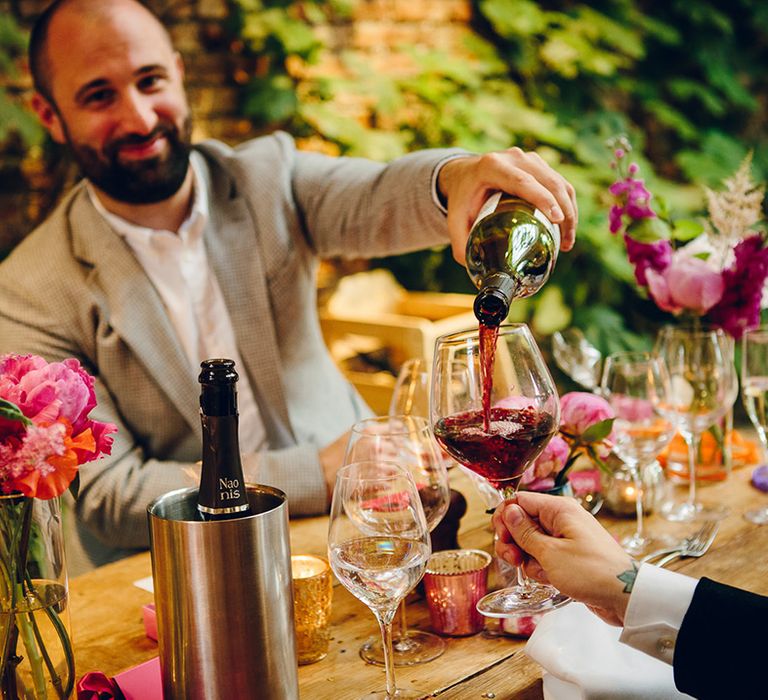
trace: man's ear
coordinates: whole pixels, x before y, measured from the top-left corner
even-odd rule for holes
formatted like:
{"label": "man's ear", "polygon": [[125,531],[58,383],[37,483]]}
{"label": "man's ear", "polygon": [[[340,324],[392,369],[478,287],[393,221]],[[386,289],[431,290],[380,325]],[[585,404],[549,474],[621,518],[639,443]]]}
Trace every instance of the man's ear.
{"label": "man's ear", "polygon": [[35,92],[32,98],[32,106],[36,113],[41,123],[48,131],[55,142],[62,144],[66,142],[65,132],[60,118],[54,106],[39,92]]}
{"label": "man's ear", "polygon": [[178,51],[174,53],[174,55],[177,69],[179,73],[180,80],[183,82],[185,77],[185,68],[183,60],[181,55]]}

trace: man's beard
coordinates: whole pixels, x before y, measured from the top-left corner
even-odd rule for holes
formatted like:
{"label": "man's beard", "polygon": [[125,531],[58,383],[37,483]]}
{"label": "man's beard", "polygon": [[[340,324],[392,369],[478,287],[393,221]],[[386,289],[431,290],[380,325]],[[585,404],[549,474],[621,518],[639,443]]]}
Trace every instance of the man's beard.
{"label": "man's beard", "polygon": [[[147,136],[129,135],[105,144],[103,154],[88,146],[75,144],[67,134],[68,144],[83,174],[98,188],[117,201],[132,204],[148,204],[160,202],[174,195],[184,182],[188,169],[191,146],[191,117],[186,117],[181,132],[172,122],[162,121]],[[157,136],[165,137],[169,147],[165,155],[138,160],[120,161],[119,152],[122,146],[148,143]]]}

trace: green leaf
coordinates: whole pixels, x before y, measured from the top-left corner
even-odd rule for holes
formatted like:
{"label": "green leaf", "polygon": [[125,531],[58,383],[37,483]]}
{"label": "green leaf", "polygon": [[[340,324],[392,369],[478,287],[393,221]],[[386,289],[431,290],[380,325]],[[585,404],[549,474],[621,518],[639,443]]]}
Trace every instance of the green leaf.
{"label": "green leaf", "polygon": [[698,221],[691,219],[680,219],[674,222],[672,233],[672,238],[677,241],[684,242],[692,240],[701,234],[704,230],[703,225]]}
{"label": "green leaf", "polygon": [[0,398],[0,418],[14,422],[19,422],[25,425],[31,425],[32,423],[21,411],[16,404],[4,399]]}
{"label": "green leaf", "polygon": [[658,217],[635,220],[627,227],[627,233],[635,240],[642,243],[653,243],[662,240],[667,240],[672,236],[668,222]]}
{"label": "green leaf", "polygon": [[481,0],[480,5],[483,14],[491,23],[495,31],[502,36],[507,38],[518,37],[525,37],[543,32],[547,25],[545,15],[537,3],[530,0]]}
{"label": "green leaf", "polygon": [[265,125],[283,121],[289,118],[295,113],[298,106],[298,101],[293,83],[288,76],[279,75],[261,79],[255,79],[250,83],[248,95],[243,107],[244,113],[249,116],[258,124]]}
{"label": "green leaf", "polygon": [[583,443],[594,443],[602,441],[610,435],[615,418],[609,418],[593,424],[584,431],[580,437],[580,441]]}

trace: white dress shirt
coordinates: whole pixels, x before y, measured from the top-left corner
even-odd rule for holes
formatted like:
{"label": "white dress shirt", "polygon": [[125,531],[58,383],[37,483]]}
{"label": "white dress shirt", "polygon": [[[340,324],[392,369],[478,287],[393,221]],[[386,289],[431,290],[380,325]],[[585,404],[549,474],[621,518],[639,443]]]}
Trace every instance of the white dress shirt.
{"label": "white dress shirt", "polygon": [[626,644],[668,663],[672,663],[677,636],[685,614],[692,600],[698,580],[681,574],[648,564],[642,564],[636,577],[625,615],[624,626],[619,639]]}
{"label": "white dress shirt", "polygon": [[95,208],[130,247],[161,298],[177,337],[194,372],[198,371],[201,361],[211,358],[228,358],[234,360],[239,371],[238,394],[240,451],[245,455],[265,447],[265,429],[239,352],[233,327],[219,284],[208,261],[203,235],[209,216],[209,195],[204,186],[205,181],[200,172],[202,156],[193,150],[190,160],[193,177],[193,204],[188,216],[176,232],[148,228],[134,224],[106,210],[89,183],[88,193]]}

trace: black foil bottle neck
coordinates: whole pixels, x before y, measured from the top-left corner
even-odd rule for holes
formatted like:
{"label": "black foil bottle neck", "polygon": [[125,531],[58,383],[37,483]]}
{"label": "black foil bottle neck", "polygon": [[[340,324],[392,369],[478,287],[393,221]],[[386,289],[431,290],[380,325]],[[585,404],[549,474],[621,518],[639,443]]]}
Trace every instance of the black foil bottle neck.
{"label": "black foil bottle neck", "polygon": [[203,414],[210,416],[237,416],[237,396],[235,384],[239,378],[235,368],[235,362],[229,359],[211,359],[201,362],[201,370],[198,380],[201,384],[200,407]]}

